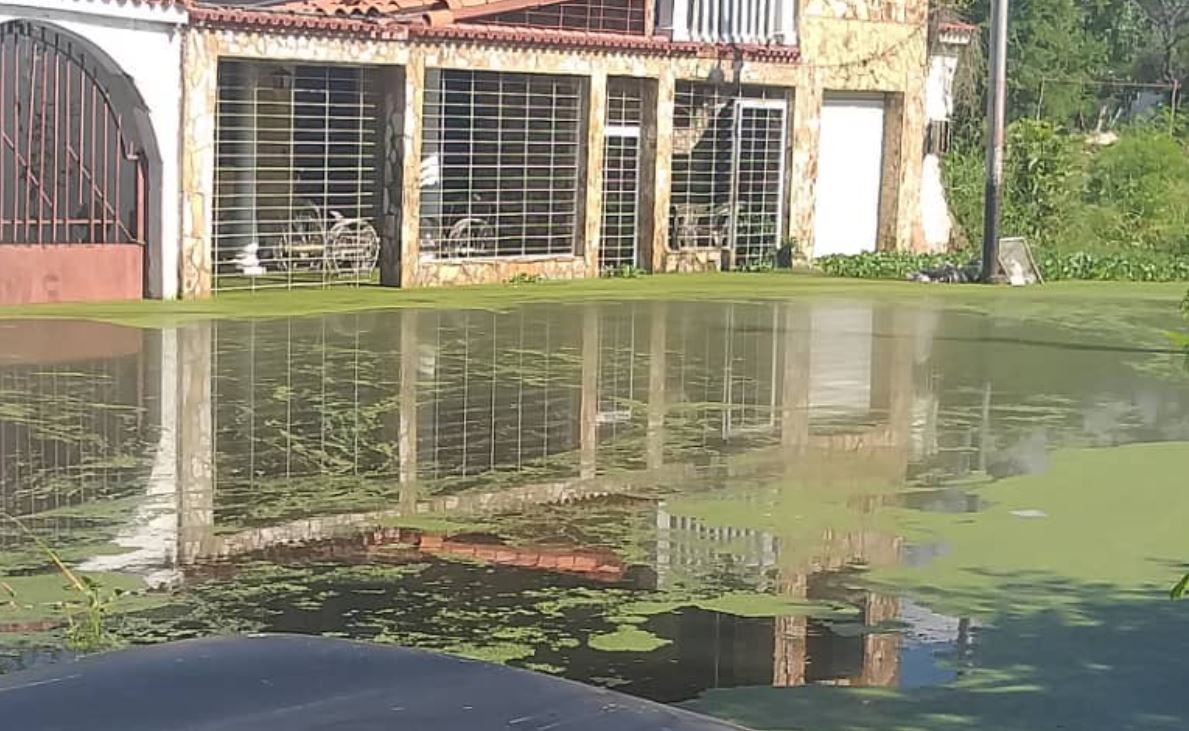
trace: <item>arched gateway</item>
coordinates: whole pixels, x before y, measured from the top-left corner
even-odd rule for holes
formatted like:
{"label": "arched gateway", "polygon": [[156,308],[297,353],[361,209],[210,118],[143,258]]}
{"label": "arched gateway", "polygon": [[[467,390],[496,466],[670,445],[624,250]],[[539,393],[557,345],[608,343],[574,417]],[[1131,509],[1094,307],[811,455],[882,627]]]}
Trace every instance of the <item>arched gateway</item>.
{"label": "arched gateway", "polygon": [[104,54],[73,34],[41,23],[14,21],[0,25],[0,304],[141,298],[145,289],[147,190],[152,132],[146,120],[134,116],[140,101],[130,82]]}

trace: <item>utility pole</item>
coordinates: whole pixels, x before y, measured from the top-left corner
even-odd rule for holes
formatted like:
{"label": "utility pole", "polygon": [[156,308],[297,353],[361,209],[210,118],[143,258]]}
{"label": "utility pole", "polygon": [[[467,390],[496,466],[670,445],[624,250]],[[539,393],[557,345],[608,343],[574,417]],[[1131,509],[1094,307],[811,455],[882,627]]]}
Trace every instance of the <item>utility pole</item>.
{"label": "utility pole", "polygon": [[1008,0],[993,0],[989,72],[987,125],[988,129],[987,162],[981,278],[983,282],[989,283],[998,280],[999,270],[998,259],[1003,176],[1006,103]]}

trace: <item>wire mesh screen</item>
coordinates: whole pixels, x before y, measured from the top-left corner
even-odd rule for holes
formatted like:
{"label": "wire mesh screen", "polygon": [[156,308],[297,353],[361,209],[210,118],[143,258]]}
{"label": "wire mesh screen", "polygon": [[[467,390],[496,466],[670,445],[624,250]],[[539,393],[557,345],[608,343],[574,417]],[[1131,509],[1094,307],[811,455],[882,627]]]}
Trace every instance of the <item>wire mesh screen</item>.
{"label": "wire mesh screen", "polygon": [[215,289],[222,290],[370,282],[375,276],[381,244],[375,222],[380,174],[376,146],[380,122],[374,72],[364,68],[224,61],[219,66],[217,107],[214,242]]}
{"label": "wire mesh screen", "polygon": [[735,205],[736,214],[733,221],[734,266],[743,268],[775,265],[776,253],[780,243],[783,208],[786,112],[783,102],[741,100],[736,104]]}
{"label": "wire mesh screen", "polygon": [[640,137],[642,110],[643,80],[627,78],[612,78],[608,80],[604,165],[603,204],[599,255],[601,268],[605,270],[638,265],[639,211],[639,185],[641,156]]}
{"label": "wire mesh screen", "polygon": [[577,77],[443,70],[428,70],[425,96],[421,209],[421,253],[426,258],[454,258],[574,254],[579,223],[579,197],[583,163],[585,89],[583,80]]}
{"label": "wire mesh screen", "polygon": [[0,244],[121,244],[144,243],[144,171],[140,141],[123,119],[121,106],[109,96],[108,81],[75,40],[34,24],[15,22],[0,27]]}
{"label": "wire mesh screen", "polygon": [[573,0],[569,1],[482,17],[483,24],[518,26],[526,26],[639,35],[645,34],[645,18],[646,8],[643,0]]}
{"label": "wire mesh screen", "polygon": [[[783,90],[759,88],[729,88],[705,83],[678,81],[675,97],[671,210],[669,247],[673,249],[702,248],[736,248],[736,239],[740,232],[747,232],[749,241],[754,241],[763,225],[769,227],[774,248],[779,231],[780,210],[757,208],[760,202],[755,194],[765,185],[772,189],[766,192],[779,201],[784,173],[783,126],[779,126],[779,135],[771,139],[767,135],[776,128],[766,114],[759,114],[758,109],[784,112]],[[745,206],[751,217],[740,227]],[[769,162],[776,162],[776,167],[770,170]]]}

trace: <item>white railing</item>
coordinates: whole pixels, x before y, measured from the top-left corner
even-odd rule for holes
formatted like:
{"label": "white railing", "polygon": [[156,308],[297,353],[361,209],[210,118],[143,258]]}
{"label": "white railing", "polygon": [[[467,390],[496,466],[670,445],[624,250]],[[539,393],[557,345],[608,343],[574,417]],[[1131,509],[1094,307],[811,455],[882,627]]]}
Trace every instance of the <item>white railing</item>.
{"label": "white railing", "polygon": [[795,0],[658,0],[658,28],[671,34],[672,40],[714,43],[754,43],[796,45],[795,18]]}

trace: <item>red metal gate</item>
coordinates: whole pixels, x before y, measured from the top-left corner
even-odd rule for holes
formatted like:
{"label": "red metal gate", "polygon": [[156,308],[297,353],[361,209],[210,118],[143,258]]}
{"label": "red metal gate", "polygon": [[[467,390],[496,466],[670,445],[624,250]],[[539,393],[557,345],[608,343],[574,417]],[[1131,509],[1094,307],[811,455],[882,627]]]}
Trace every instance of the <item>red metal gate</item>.
{"label": "red metal gate", "polygon": [[0,26],[0,304],[140,298],[143,293],[145,217],[145,168],[142,145],[122,118],[120,104],[115,103],[105,81],[112,77],[71,37],[36,24],[15,22]]}

